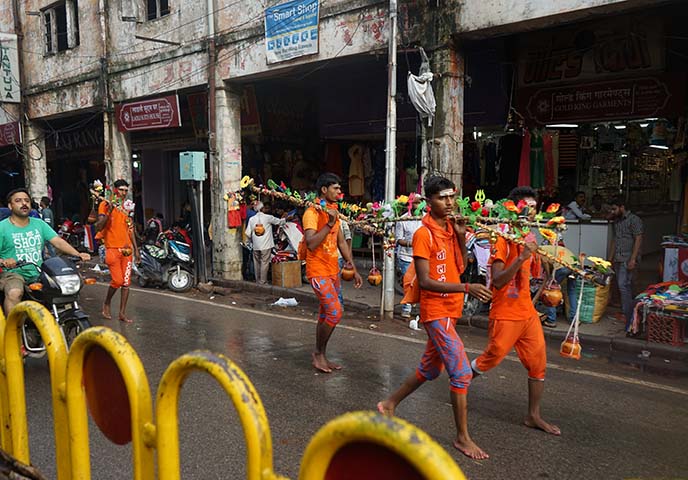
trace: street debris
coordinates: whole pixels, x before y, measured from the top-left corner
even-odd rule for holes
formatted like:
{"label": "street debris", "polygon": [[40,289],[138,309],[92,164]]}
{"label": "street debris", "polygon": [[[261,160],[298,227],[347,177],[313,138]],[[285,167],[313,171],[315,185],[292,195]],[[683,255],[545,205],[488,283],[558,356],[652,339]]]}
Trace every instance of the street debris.
{"label": "street debris", "polygon": [[410,329],[418,331],[422,329],[419,326],[419,316],[416,316],[416,318],[409,321],[409,327]]}
{"label": "street debris", "polygon": [[280,297],[277,301],[272,304],[273,306],[290,307],[297,306],[298,304],[297,300],[294,298],[286,298]]}

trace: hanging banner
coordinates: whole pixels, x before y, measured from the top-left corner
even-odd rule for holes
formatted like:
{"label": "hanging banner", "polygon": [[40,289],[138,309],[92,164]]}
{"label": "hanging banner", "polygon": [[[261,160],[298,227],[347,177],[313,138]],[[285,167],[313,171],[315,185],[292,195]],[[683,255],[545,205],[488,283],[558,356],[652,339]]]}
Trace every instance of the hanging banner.
{"label": "hanging banner", "polygon": [[261,134],[261,129],[260,116],[254,86],[252,85],[248,85],[244,87],[241,102],[241,124],[242,136],[257,136]]}
{"label": "hanging banner", "polygon": [[172,128],[181,126],[179,104],[177,95],[173,95],[164,97],[122,104],[117,104],[115,110],[117,121],[119,131],[124,132],[168,128]]}
{"label": "hanging banner", "polygon": [[0,147],[2,147],[19,144],[21,143],[21,130],[19,122],[12,122],[0,125]]}
{"label": "hanging banner", "polygon": [[20,78],[17,35],[13,34],[0,33],[0,103],[20,103]]}
{"label": "hanging banner", "polygon": [[206,92],[187,94],[187,100],[189,107],[190,115],[195,137],[198,138],[208,138],[208,98]]}
{"label": "hanging banner", "polygon": [[265,35],[267,64],[276,63],[306,55],[318,53],[319,0],[294,0],[265,9]]}

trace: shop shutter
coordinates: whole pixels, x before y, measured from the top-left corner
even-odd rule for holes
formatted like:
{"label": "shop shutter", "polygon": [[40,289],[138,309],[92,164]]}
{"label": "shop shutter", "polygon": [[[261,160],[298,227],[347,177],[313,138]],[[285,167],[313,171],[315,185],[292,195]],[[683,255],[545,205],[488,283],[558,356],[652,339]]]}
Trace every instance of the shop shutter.
{"label": "shop shutter", "polygon": [[566,133],[560,132],[559,137],[559,168],[576,168],[577,160],[578,138],[575,133]]}

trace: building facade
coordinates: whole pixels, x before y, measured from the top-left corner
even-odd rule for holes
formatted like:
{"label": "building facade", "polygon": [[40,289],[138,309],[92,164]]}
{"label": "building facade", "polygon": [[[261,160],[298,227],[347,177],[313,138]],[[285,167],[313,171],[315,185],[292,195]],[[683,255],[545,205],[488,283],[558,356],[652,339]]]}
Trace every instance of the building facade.
{"label": "building facade", "polygon": [[[384,146],[387,99],[387,54],[390,2],[374,0],[300,0],[288,4],[299,10],[275,9],[285,1],[219,0],[192,2],[168,0],[6,0],[0,7],[0,46],[16,51],[19,67],[6,75],[10,88],[21,86],[20,102],[3,100],[0,118],[0,167],[13,174],[1,181],[4,189],[24,181],[35,197],[52,193],[57,210],[63,216],[78,214],[83,221],[89,209],[88,184],[94,180],[127,179],[132,185],[140,221],[162,212],[168,224],[183,214],[189,194],[185,183],[180,181],[178,158],[181,151],[206,151],[208,179],[204,182],[203,211],[213,233],[213,276],[238,279],[241,274],[240,229],[229,228],[225,193],[236,190],[245,173],[262,180],[273,178],[308,189],[319,171],[332,170],[349,179],[352,160],[359,154],[365,167],[365,181],[350,192],[354,199],[377,198],[384,189]],[[397,193],[416,190],[419,173],[440,172],[463,184],[465,101],[473,85],[466,73],[466,48],[494,39],[563,24],[641,10],[664,2],[637,0],[563,0],[558,2],[499,0],[402,0],[398,2],[398,112]],[[432,125],[420,122],[405,89],[407,73],[417,74],[421,63],[418,46],[428,53],[438,108]],[[315,25],[309,23],[308,9],[316,9]],[[302,29],[290,25],[292,21],[306,21]],[[15,133],[21,123],[21,138]]]}

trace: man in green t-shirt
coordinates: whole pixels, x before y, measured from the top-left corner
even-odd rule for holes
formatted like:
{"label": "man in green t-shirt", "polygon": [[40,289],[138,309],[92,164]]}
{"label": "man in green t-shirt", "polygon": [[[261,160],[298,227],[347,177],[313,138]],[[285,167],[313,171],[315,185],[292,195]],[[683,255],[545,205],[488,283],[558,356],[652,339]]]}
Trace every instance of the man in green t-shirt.
{"label": "man in green t-shirt", "polygon": [[0,266],[4,269],[0,275],[0,289],[4,290],[5,298],[3,307],[7,316],[15,305],[21,301],[23,295],[25,282],[37,277],[37,269],[32,265],[28,265],[15,269],[17,261],[31,262],[40,266],[43,262],[43,251],[46,241],[59,250],[70,255],[81,257],[85,261],[90,260],[90,254],[80,253],[59,236],[55,232],[47,223],[40,219],[28,217],[31,210],[31,199],[27,190],[20,188],[10,192],[7,197],[7,204],[11,212],[11,216],[0,222]]}

